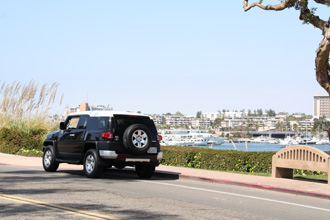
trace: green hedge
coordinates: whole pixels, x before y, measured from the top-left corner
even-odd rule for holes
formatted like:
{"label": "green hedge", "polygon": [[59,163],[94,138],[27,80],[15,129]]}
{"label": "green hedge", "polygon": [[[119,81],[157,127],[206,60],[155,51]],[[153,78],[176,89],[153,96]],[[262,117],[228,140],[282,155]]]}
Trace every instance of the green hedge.
{"label": "green hedge", "polygon": [[[161,164],[170,166],[174,166],[203,169],[210,170],[234,172],[253,173],[261,173],[265,174],[270,175],[272,171],[272,156],[277,152],[252,152],[228,150],[217,150],[204,148],[192,147],[164,146],[160,147],[163,154],[163,159],[161,160]],[[303,176],[308,175],[327,175],[322,172],[299,170],[294,170],[294,174]],[[326,153],[330,154],[329,152]]]}
{"label": "green hedge", "polygon": [[209,170],[228,171],[232,171],[254,173],[271,173],[272,162],[272,156],[277,152],[248,152],[244,151],[224,150],[216,150],[204,148],[190,147],[162,146],[161,150],[164,156],[160,163],[164,165],[185,167],[205,169]]}
{"label": "green hedge", "polygon": [[20,151],[24,150],[26,151],[30,151],[34,150],[41,151],[43,145],[42,145],[45,135],[46,132],[42,130],[38,129],[34,129],[28,132],[11,128],[2,127],[1,129],[0,127],[0,152],[14,154],[20,154]]}

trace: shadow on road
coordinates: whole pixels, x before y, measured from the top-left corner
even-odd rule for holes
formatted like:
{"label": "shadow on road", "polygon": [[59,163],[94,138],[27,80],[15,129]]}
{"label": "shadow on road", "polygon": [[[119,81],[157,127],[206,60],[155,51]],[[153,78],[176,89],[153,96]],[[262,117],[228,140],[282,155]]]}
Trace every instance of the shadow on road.
{"label": "shadow on road", "polygon": [[[135,173],[134,169],[126,169],[122,170],[112,169],[108,169],[102,174],[100,178],[92,179],[85,176],[82,170],[60,170],[56,172],[46,172],[42,170],[27,170],[14,168],[6,171],[0,171],[0,219],[20,219],[25,218],[32,219],[57,219],[70,218],[64,211],[58,210],[49,215],[47,214],[52,209],[51,205],[60,206],[100,213],[113,216],[120,216],[126,219],[175,219],[179,216],[164,213],[163,211],[152,211],[148,209],[136,209],[132,206],[128,206],[124,203],[119,202],[107,203],[106,200],[111,200],[118,199],[118,201],[123,201],[121,195],[117,195],[115,191],[100,190],[100,187],[93,187],[101,180],[106,180],[106,184],[110,189],[112,183],[120,181],[135,181],[140,180]],[[21,203],[18,201],[10,201],[1,196],[1,194],[13,195],[24,198],[27,198],[50,203],[50,207],[28,203]],[[169,180],[174,178],[161,178],[156,175],[150,180]],[[73,213],[72,219],[80,219],[75,217]]]}

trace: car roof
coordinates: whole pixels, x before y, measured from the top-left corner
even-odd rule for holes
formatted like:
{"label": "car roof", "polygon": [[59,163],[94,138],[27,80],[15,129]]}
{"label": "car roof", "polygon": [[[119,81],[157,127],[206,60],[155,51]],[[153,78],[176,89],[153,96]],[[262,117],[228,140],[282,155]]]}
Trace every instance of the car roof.
{"label": "car roof", "polygon": [[82,115],[88,115],[92,117],[111,117],[115,115],[126,115],[137,116],[141,116],[150,117],[146,115],[138,113],[127,112],[121,111],[80,111],[82,112],[77,112],[69,114],[69,116]]}

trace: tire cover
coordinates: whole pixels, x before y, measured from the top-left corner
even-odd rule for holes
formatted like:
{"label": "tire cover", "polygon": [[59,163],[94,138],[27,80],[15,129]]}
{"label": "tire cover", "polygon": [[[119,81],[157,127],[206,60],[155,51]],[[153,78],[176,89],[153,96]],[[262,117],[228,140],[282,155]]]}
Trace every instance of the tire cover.
{"label": "tire cover", "polygon": [[141,124],[134,124],[126,128],[123,137],[123,143],[126,149],[131,153],[137,155],[146,154],[151,145],[151,134],[148,128],[145,126]]}

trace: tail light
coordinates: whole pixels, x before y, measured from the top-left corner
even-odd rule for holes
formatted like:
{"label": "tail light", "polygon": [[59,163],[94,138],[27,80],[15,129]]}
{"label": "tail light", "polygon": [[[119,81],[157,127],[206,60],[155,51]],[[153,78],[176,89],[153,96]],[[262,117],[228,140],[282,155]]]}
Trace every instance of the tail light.
{"label": "tail light", "polygon": [[157,135],[157,141],[162,141],[163,139],[161,135]]}
{"label": "tail light", "polygon": [[104,132],[106,133],[102,133],[101,137],[105,139],[113,139],[113,133],[111,132]]}

